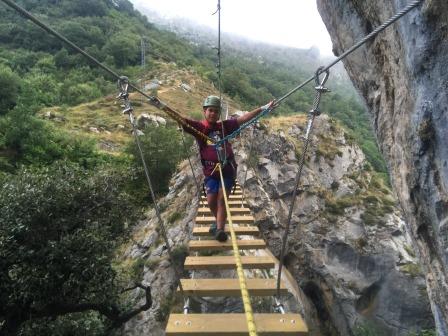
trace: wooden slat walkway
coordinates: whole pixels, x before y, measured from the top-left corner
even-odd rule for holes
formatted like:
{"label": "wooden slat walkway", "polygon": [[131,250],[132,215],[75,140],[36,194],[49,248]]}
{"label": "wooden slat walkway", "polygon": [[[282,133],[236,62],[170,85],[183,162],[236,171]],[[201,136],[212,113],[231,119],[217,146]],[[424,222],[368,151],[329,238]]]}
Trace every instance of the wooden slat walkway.
{"label": "wooden slat walkway", "polygon": [[[245,314],[181,314],[171,313],[166,329],[166,336],[191,336],[195,335],[202,336],[237,336],[248,335],[248,328]],[[231,194],[229,203],[235,234],[240,237],[245,235],[246,239],[238,238],[237,245],[239,250],[254,250],[267,248],[264,240],[252,238],[260,234],[259,229],[254,224],[254,219],[246,202],[242,200],[241,189],[237,188],[236,194]],[[258,335],[264,336],[303,335],[308,335],[307,327],[300,314],[258,313],[254,312],[254,320]],[[224,279],[180,279],[185,296],[214,297],[241,296],[240,282],[238,278]],[[208,251],[224,251],[233,249],[230,238],[225,242],[219,242],[209,235],[209,226],[216,221],[208,207],[205,197],[203,195],[196,219],[196,225],[193,229],[193,236],[199,238],[209,236],[208,240],[190,240],[189,245],[189,251],[194,253]],[[223,270],[236,269],[235,256],[212,255],[210,256],[189,256],[185,259],[184,270]],[[276,294],[277,279],[265,279],[255,278],[246,280],[247,289],[251,296],[272,296]],[[273,269],[277,260],[271,255],[263,256],[241,255],[241,261],[244,269]],[[284,283],[280,282],[280,291],[282,295],[288,292]],[[224,227],[226,234],[230,232],[228,224]]]}

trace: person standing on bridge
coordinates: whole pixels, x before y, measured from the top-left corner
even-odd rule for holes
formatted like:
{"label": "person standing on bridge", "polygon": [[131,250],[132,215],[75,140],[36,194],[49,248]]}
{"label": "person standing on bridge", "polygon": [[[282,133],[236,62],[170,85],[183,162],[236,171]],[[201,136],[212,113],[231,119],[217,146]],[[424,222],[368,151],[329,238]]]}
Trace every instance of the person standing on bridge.
{"label": "person standing on bridge", "polygon": [[[236,164],[231,144],[227,141],[217,150],[213,143],[205,140],[193,132],[188,127],[183,127],[185,131],[195,137],[199,147],[200,156],[203,167],[204,181],[207,196],[207,200],[210,210],[216,219],[216,223],[212,224],[209,231],[219,242],[225,242],[228,237],[224,230],[227,216],[224,199],[223,187],[221,184],[220,174],[217,168],[217,164],[222,160],[222,171],[224,179],[224,186],[226,190],[226,194],[229,195],[235,182],[237,165]],[[215,96],[209,96],[204,99],[203,107],[204,119],[200,121],[192,120],[187,118],[183,119],[186,123],[201,133],[218,142],[226,136],[232,133],[239,128],[239,126],[251,120],[264,110],[271,107],[275,103],[272,101],[263,106],[236,118],[220,121],[221,109],[221,102],[219,97]]]}

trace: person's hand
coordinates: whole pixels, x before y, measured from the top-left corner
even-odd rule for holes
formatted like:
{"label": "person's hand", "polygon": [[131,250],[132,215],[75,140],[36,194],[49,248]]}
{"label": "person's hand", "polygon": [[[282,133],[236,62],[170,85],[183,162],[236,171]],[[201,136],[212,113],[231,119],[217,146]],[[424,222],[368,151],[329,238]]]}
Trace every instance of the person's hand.
{"label": "person's hand", "polygon": [[261,106],[260,108],[261,110],[272,109],[278,106],[275,101],[276,100],[273,100],[271,101],[265,105]]}

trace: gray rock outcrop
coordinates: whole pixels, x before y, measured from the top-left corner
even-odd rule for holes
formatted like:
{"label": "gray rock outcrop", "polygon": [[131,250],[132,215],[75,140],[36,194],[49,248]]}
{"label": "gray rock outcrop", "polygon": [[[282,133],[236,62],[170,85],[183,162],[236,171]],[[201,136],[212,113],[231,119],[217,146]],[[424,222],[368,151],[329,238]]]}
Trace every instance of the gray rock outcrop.
{"label": "gray rock outcrop", "polygon": [[[448,147],[446,143],[448,136],[448,97],[446,93],[448,86],[448,67],[446,55],[448,51],[448,4],[445,0],[423,1],[421,5],[344,60],[345,67],[354,84],[364,98],[369,111],[382,153],[388,163],[394,190],[397,195],[423,267],[432,308],[439,335],[448,335]],[[319,10],[332,38],[334,54],[340,54],[406,5],[408,1],[397,0],[391,1],[317,0]]]}
{"label": "gray rock outcrop", "polygon": [[[311,331],[310,335],[353,335],[363,328],[369,328],[377,335],[405,335],[425,329],[435,328],[425,287],[424,277],[413,252],[412,242],[391,193],[383,181],[371,170],[358,146],[345,139],[345,133],[328,116],[322,115],[317,120],[292,218],[284,262],[309,300],[313,309],[305,310],[305,316]],[[239,157],[239,183],[244,184],[246,161],[257,162],[248,172],[245,190],[246,197],[271,251],[278,257],[280,253],[282,229],[286,224],[298,165],[297,153],[301,152],[301,140],[304,134],[303,125],[296,124],[275,133],[259,130],[255,131],[253,139],[244,138],[247,149],[249,142],[254,144],[252,158],[248,161],[246,153]],[[316,314],[319,322],[312,322]]]}

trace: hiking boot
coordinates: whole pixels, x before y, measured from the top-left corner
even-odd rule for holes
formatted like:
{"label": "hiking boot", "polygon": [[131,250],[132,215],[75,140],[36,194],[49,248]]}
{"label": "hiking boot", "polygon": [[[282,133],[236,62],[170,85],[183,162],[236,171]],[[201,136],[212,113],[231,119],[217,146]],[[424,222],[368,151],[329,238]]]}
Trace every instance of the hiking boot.
{"label": "hiking boot", "polygon": [[217,231],[217,225],[216,223],[212,223],[209,229],[209,231],[210,235],[215,236]]}
{"label": "hiking boot", "polygon": [[216,231],[215,239],[219,241],[219,242],[223,242],[227,241],[228,237],[226,233],[222,230],[220,229]]}

